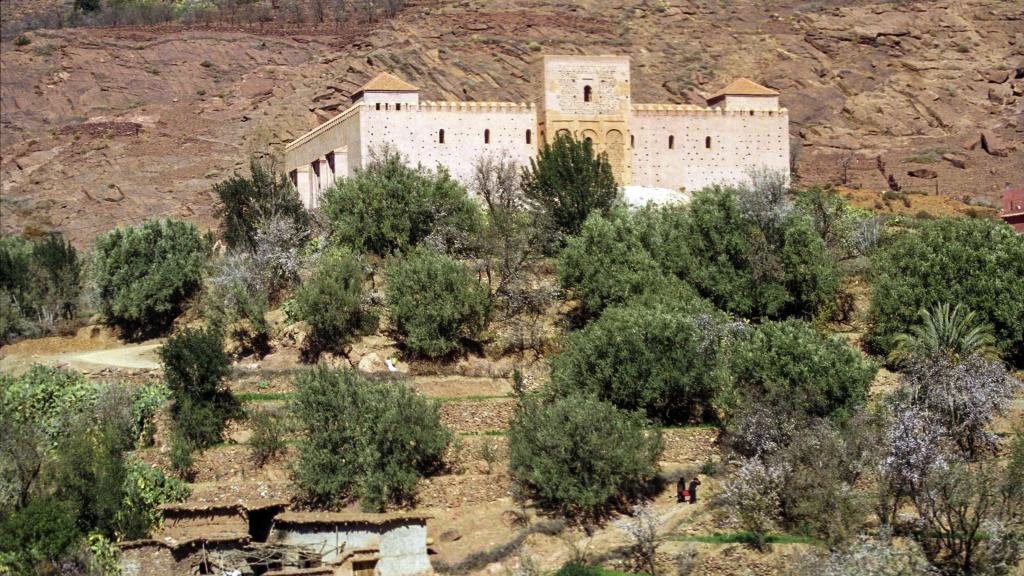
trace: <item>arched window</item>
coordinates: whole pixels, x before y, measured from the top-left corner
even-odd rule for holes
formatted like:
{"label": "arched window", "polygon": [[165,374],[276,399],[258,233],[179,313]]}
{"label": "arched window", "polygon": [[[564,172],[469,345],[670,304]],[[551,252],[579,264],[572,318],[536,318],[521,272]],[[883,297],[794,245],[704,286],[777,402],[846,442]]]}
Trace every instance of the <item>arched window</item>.
{"label": "arched window", "polygon": [[525,139],[527,144],[530,144],[532,139],[532,131],[529,129],[527,129],[525,135]]}
{"label": "arched window", "polygon": [[375,106],[375,107],[378,112],[381,108],[381,105],[378,101]]}
{"label": "arched window", "polygon": [[584,102],[591,102],[592,98],[592,89],[590,85],[585,85],[583,93]]}
{"label": "arched window", "polygon": [[668,141],[668,148],[673,150],[674,146],[674,136],[670,134]]}
{"label": "arched window", "polygon": [[444,129],[440,129],[438,135],[438,143],[443,144],[445,143],[445,133]]}
{"label": "arched window", "polygon": [[484,143],[489,145],[490,141],[490,131],[489,129],[485,129],[484,134]]}

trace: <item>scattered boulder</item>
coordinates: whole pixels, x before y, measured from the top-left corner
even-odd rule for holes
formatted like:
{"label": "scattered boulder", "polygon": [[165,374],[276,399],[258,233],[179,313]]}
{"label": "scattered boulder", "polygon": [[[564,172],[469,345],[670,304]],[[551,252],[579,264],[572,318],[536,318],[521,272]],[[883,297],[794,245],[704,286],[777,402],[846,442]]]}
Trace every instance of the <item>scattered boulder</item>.
{"label": "scattered boulder", "polygon": [[986,130],[981,132],[980,137],[981,148],[991,155],[995,156],[1004,157],[1008,156],[1010,152],[1016,150],[1015,146],[1002,140],[994,133]]}
{"label": "scattered boulder", "polygon": [[964,155],[953,153],[947,153],[942,155],[942,159],[948,162],[955,167],[962,169],[967,169],[967,157]]}
{"label": "scattered boulder", "polygon": [[924,179],[934,179],[938,177],[938,173],[933,170],[926,168],[917,168],[919,169],[910,170],[907,174],[912,177]]}
{"label": "scattered boulder", "polygon": [[363,372],[371,373],[380,372],[387,372],[388,370],[386,363],[376,352],[372,352],[363,356],[358,363],[358,369]]}
{"label": "scattered boulder", "polygon": [[988,100],[994,104],[1001,105],[1011,104],[1014,98],[1012,87],[1008,84],[998,84],[990,87],[988,91]]}
{"label": "scattered boulder", "polygon": [[986,80],[991,83],[1000,84],[1004,83],[1008,80],[1010,75],[1008,70],[993,69],[988,71],[985,75]]}
{"label": "scattered boulder", "polygon": [[458,540],[462,538],[462,534],[458,530],[454,529],[449,529],[442,532],[438,537],[439,541],[444,542],[453,542]]}

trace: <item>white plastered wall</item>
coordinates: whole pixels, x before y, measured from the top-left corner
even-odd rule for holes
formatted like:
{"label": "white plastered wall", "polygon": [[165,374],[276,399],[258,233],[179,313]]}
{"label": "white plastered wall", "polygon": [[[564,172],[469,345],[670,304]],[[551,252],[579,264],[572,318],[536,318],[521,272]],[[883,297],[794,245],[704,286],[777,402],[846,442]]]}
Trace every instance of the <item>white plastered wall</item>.
{"label": "white plastered wall", "polygon": [[[396,110],[378,110],[367,106],[362,110],[361,129],[361,155],[368,159],[371,148],[387,143],[394,145],[411,166],[419,165],[435,170],[439,164],[447,167],[454,178],[467,186],[471,184],[473,169],[478,158],[486,154],[510,159],[521,165],[527,165],[535,153],[537,143],[536,114],[533,106],[513,103],[426,102]],[[440,143],[440,130],[444,130],[444,142]],[[489,131],[489,143],[485,143],[485,131]],[[526,134],[529,129],[531,140],[527,143]]]}
{"label": "white plastered wall", "polygon": [[[771,111],[728,111],[713,109],[659,111],[655,110],[634,110],[630,122],[630,131],[635,146],[631,149],[633,181],[634,185],[695,191],[714,184],[735,184],[749,181],[748,171],[752,168],[765,168],[789,172],[788,135],[788,113],[784,109]],[[669,149],[669,136],[674,145]]]}

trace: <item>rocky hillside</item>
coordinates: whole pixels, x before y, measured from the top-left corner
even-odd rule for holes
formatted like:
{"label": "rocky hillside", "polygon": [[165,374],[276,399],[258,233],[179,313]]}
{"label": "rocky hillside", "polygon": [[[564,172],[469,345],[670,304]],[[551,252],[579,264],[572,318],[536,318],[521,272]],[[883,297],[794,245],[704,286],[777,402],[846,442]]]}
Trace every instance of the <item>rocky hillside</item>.
{"label": "rocky hillside", "polygon": [[[151,216],[179,216],[212,226],[214,205],[210,185],[244,166],[250,151],[278,147],[344,108],[352,91],[379,71],[389,70],[422,87],[425,99],[532,100],[535,96],[536,58],[544,53],[627,54],[633,58],[634,102],[696,102],[737,76],[747,76],[781,91],[790,113],[799,174],[807,182],[845,181],[854,186],[883,190],[890,176],[903,190],[962,196],[993,203],[1005,187],[1024,185],[1024,14],[1017,0],[862,1],[634,0],[614,4],[601,0],[465,0],[414,2],[391,21],[347,27],[341,34],[328,27],[304,35],[191,27],[37,30],[26,34],[29,43],[4,40],[0,57],[3,70],[0,124],[3,232],[36,233],[57,228],[84,246],[104,230]],[[20,0],[5,0],[5,12]]]}

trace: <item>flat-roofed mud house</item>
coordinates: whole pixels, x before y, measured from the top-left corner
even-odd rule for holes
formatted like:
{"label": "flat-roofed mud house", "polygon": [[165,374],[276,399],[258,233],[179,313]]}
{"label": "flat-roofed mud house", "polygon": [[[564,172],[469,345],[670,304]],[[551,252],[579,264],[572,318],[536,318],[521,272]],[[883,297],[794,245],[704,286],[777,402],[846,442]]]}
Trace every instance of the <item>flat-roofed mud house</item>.
{"label": "flat-roofed mud house", "polygon": [[352,96],[353,106],[290,143],[285,150],[285,165],[306,207],[317,208],[321,193],[337,179],[368,165],[372,150],[391,143],[411,163],[428,167],[445,166],[456,179],[468,184],[476,160],[485,154],[504,156],[526,166],[542,144],[561,133],[592,141],[597,151],[606,152],[619,185],[694,191],[709,185],[745,182],[752,167],[789,172],[788,111],[779,106],[778,93],[745,78],[732,82],[707,100],[707,106],[668,104],[634,104],[631,99],[630,60],[625,56],[544,56],[540,62],[541,89],[535,103],[497,102],[421,102],[420,89],[390,74],[380,73]]}

